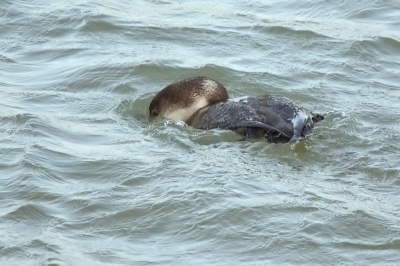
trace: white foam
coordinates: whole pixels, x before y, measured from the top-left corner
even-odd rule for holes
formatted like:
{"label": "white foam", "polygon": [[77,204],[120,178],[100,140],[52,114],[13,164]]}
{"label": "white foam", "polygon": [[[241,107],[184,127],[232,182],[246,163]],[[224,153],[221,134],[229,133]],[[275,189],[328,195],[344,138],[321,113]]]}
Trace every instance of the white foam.
{"label": "white foam", "polygon": [[246,105],[247,101],[245,101],[245,100],[250,97],[248,96],[243,96],[241,97],[236,98],[232,99],[228,99],[231,101],[236,102],[241,102],[239,101],[244,100],[243,103],[245,103]]}

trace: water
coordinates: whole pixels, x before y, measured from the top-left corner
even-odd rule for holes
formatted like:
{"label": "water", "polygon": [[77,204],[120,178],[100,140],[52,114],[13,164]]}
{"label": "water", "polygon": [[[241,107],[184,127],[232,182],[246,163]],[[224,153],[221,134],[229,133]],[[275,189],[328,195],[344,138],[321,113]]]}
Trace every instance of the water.
{"label": "water", "polygon": [[[198,1],[34,1],[3,1],[0,6],[0,190],[0,259],[2,265],[322,265],[350,264],[355,265],[397,265],[400,260],[400,121],[400,70],[400,5],[398,1]],[[162,120],[149,123],[147,109],[152,97],[166,85],[198,74],[211,77],[225,85],[232,98],[270,93],[282,95],[311,110],[321,112],[327,118],[316,126],[316,135],[298,144],[268,144],[264,142],[242,142],[233,132],[196,130],[182,123]]]}

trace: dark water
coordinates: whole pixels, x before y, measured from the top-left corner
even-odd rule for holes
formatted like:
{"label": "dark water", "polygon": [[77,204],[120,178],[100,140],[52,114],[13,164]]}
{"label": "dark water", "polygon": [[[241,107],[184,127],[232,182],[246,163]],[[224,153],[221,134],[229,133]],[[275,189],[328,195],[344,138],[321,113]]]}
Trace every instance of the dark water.
{"label": "dark water", "polygon": [[[0,260],[2,265],[319,265],[398,265],[400,258],[400,89],[400,3],[396,1],[138,1],[88,1],[0,1],[0,227]],[[148,122],[147,108],[155,93],[171,82],[198,75],[210,76],[225,85],[231,97],[250,96],[269,93],[280,94],[311,110],[321,112],[327,118],[316,126],[316,136],[296,144],[273,145],[262,142],[242,142],[233,132],[196,130],[180,122],[165,121]]]}

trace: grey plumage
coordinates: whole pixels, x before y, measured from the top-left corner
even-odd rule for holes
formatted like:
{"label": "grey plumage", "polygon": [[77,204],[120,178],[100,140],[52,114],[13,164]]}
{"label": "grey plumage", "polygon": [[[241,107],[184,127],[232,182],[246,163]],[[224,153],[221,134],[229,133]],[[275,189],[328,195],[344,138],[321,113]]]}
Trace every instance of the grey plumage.
{"label": "grey plumage", "polygon": [[[239,134],[243,135],[247,140],[259,138],[263,137],[270,142],[276,143],[297,141],[311,136],[314,132],[313,123],[323,120],[323,116],[317,114],[313,114],[304,108],[298,106],[288,99],[278,95],[263,95],[255,97],[250,97],[236,101],[227,100],[228,96],[224,87],[216,81],[203,77],[197,77],[172,84],[163,89],[153,100],[149,109],[151,117],[160,114],[166,113],[166,110],[172,111],[190,109],[190,105],[196,102],[196,98],[203,97],[206,103],[200,106],[198,110],[193,111],[187,119],[183,119],[187,124],[195,128],[208,130],[216,128],[232,130]],[[219,95],[219,99],[215,98],[211,95]]]}

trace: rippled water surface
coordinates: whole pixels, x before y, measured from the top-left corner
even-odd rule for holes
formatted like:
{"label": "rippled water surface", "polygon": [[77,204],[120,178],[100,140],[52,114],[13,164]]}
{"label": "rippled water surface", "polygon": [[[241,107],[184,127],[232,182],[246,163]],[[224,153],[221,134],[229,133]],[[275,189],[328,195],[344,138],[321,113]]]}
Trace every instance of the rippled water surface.
{"label": "rippled water surface", "polygon": [[[381,1],[193,1],[19,1],[2,0],[0,7],[0,240],[0,260],[2,265],[328,265],[397,265],[400,258],[400,1]],[[272,93],[286,96],[300,105],[323,114],[327,118],[316,126],[316,136],[296,144],[269,144],[263,141],[245,142],[232,132],[215,130],[205,131],[193,129],[183,123],[161,120],[149,122],[147,111],[152,97],[166,85],[185,78],[200,75],[207,76],[223,83],[232,98]]]}

